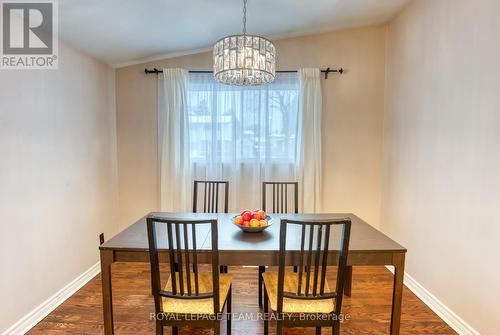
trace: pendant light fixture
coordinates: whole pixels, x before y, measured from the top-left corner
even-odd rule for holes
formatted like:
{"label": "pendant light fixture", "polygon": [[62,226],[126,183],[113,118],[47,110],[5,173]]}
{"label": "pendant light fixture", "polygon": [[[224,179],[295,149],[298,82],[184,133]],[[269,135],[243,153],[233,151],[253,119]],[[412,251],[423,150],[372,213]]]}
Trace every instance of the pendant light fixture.
{"label": "pendant light fixture", "polygon": [[213,49],[214,65],[213,71],[215,80],[222,83],[232,85],[257,85],[271,83],[275,77],[275,70],[276,52],[275,47],[271,41],[260,36],[250,35],[246,34],[246,8],[247,0],[243,0],[243,35],[234,35],[225,37],[216,42]]}

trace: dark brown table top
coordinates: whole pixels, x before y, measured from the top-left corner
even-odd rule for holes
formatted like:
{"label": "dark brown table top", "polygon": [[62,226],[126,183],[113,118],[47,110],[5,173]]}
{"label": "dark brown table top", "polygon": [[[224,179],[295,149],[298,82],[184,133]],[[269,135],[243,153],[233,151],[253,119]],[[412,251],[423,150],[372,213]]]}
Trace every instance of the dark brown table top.
{"label": "dark brown table top", "polygon": [[[216,213],[150,213],[160,217],[182,219],[218,219],[219,250],[239,252],[244,251],[261,252],[277,252],[279,248],[279,241],[280,219],[284,218],[302,220],[350,218],[352,222],[351,228],[350,253],[397,252],[406,252],[405,248],[368,224],[353,214],[340,213],[330,214],[270,214],[272,219],[272,225],[262,233],[244,233],[232,223],[231,218],[236,214]],[[100,246],[101,250],[106,250],[148,251],[148,242],[145,216]],[[210,229],[209,225],[201,225],[197,230],[197,244],[199,249],[209,249],[211,242],[209,237]],[[294,232],[294,228],[291,224],[287,229],[287,250],[300,250],[300,231]],[[332,230],[331,237],[330,250],[334,250],[338,245],[338,235]],[[158,230],[159,240],[167,240],[160,237],[165,233]],[[160,242],[159,248],[163,248],[167,245]]]}

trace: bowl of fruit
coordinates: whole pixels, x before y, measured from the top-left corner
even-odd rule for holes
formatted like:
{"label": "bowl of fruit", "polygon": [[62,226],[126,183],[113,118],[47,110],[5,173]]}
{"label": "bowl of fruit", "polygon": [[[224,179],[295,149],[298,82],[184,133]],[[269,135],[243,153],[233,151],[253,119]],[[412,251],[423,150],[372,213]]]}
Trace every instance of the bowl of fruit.
{"label": "bowl of fruit", "polygon": [[254,233],[263,231],[271,225],[271,217],[262,210],[256,210],[252,212],[248,210],[244,210],[240,215],[235,215],[232,219],[233,224],[239,227],[242,231],[246,232],[250,232]]}

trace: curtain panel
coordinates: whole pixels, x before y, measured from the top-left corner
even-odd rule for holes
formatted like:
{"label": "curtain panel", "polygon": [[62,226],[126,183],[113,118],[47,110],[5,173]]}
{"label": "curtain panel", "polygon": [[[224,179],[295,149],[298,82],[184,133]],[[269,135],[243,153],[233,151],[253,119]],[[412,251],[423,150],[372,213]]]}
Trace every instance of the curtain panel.
{"label": "curtain panel", "polygon": [[158,138],[160,181],[160,211],[191,211],[191,174],[189,140],[189,131],[187,115],[187,80],[188,72],[183,69],[163,69],[163,73],[158,76]]}
{"label": "curtain panel", "polygon": [[322,98],[320,68],[305,68],[298,71],[300,80],[299,117],[299,126],[300,140],[297,146],[299,151],[296,164],[297,173],[297,177],[302,196],[300,198],[302,211],[312,213],[321,212],[322,206],[321,202],[322,194],[322,131],[321,127],[322,121]]}

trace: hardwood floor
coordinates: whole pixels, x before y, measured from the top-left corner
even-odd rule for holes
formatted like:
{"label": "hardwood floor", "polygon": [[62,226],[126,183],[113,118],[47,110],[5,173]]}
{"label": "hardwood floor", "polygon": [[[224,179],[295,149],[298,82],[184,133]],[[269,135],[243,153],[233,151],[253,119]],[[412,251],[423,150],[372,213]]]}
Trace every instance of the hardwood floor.
{"label": "hardwood floor", "polygon": [[[383,267],[354,267],[352,297],[344,299],[343,314],[350,314],[350,320],[342,324],[341,333],[350,335],[379,334],[388,334],[391,301],[392,275]],[[115,334],[155,334],[155,323],[149,320],[149,314],[154,311],[153,301],[150,295],[150,282],[149,265],[144,263],[114,263],[113,268],[113,287]],[[97,276],[33,328],[28,334],[103,334],[101,298],[101,278]],[[457,334],[439,318],[406,287],[404,293],[401,334],[427,334],[425,335]],[[228,271],[236,276],[233,285],[233,309],[234,313],[258,312],[257,297],[257,268],[242,268],[230,267]],[[263,334],[262,321],[246,321],[234,320],[231,334]],[[291,328],[285,330],[285,334],[314,334],[314,328]],[[181,334],[212,334],[212,330],[202,329],[181,329]],[[323,329],[322,335],[331,334],[331,330]],[[170,330],[166,327],[165,334],[170,334]],[[221,333],[225,334],[225,322]],[[271,323],[271,335],[275,332]],[[332,273],[329,277],[334,278]]]}

